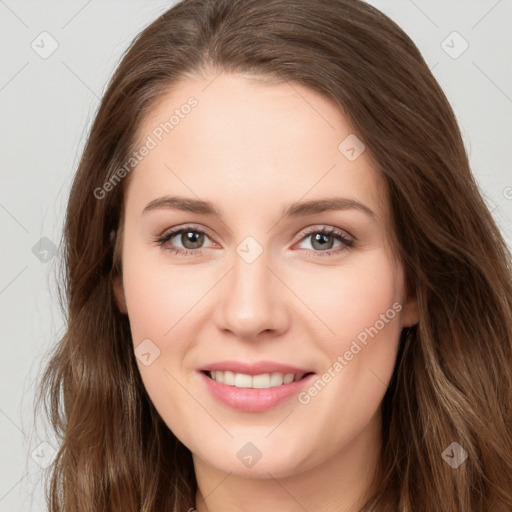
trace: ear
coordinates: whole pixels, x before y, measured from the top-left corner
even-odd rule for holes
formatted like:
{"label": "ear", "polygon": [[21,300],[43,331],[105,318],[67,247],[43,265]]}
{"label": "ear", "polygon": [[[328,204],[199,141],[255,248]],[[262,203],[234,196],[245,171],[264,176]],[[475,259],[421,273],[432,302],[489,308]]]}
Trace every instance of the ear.
{"label": "ear", "polygon": [[117,305],[119,309],[122,313],[127,314],[127,308],[123,285],[122,280],[122,274],[116,274],[112,279],[112,285],[115,298]]}
{"label": "ear", "polygon": [[417,298],[413,295],[408,295],[406,300],[403,305],[402,314],[402,327],[409,327],[419,322],[419,311]]}

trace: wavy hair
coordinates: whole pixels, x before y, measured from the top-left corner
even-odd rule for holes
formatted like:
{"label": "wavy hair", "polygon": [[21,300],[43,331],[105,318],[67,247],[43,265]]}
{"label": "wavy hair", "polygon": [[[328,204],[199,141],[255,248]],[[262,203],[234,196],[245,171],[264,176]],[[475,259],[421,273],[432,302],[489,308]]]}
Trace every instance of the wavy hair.
{"label": "wavy hair", "polygon": [[[300,83],[335,101],[354,129],[389,187],[392,217],[392,242],[405,271],[408,287],[419,301],[419,323],[402,332],[400,349],[391,383],[382,403],[383,441],[378,472],[362,512],[466,512],[512,510],[512,283],[511,256],[473,178],[458,124],[448,101],[411,38],[382,12],[358,0],[184,0],[165,12],[138,35],[123,56],[99,105],[72,185],[63,232],[63,290],[66,330],[47,357],[35,406],[43,409],[61,443],[47,480],[46,497],[50,512],[160,512],[164,510],[183,512],[194,506],[197,487],[190,451],[172,434],[156,411],[143,386],[134,355],[128,318],[117,309],[111,280],[122,270],[118,252],[122,237],[110,238],[120,227],[126,178],[100,200],[94,192],[115,175],[134,149],[137,132],[145,115],[181,78],[212,72],[242,72],[281,82]],[[468,452],[468,459],[455,470],[444,461],[441,453],[455,440]]]}

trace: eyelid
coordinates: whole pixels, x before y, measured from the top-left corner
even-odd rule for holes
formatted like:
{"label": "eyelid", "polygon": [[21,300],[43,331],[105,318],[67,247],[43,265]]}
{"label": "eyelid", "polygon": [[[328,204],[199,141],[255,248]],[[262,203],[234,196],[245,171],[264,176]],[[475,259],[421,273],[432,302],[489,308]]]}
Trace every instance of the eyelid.
{"label": "eyelid", "polygon": [[188,230],[192,231],[201,232],[207,235],[210,239],[214,239],[215,237],[209,229],[205,227],[200,225],[190,224],[186,224],[184,225],[165,229],[162,233],[157,236],[157,240],[163,238],[172,233],[174,237],[178,232]]}
{"label": "eyelid", "polygon": [[[347,231],[347,230],[324,224],[317,224],[303,229],[298,236],[295,243],[302,240],[307,235],[322,231],[327,231],[335,234],[340,233],[345,234],[356,242],[357,238]],[[194,224],[185,224],[185,225],[166,229],[156,238],[161,238],[165,237],[167,233],[175,233],[179,231],[188,229],[203,232],[211,239],[215,239],[215,237],[209,229],[203,226]]]}
{"label": "eyelid", "polygon": [[357,241],[356,237],[354,236],[346,230],[333,226],[325,224],[318,224],[311,227],[306,228],[301,232],[299,237],[297,241],[301,241],[304,237],[310,234],[324,231],[330,234],[344,235],[354,241]]}

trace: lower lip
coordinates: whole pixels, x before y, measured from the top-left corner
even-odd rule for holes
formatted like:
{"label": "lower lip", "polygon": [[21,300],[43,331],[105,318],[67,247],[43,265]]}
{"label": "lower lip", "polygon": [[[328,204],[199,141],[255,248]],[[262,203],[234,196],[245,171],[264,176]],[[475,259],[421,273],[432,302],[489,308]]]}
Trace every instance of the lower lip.
{"label": "lower lip", "polygon": [[276,406],[298,394],[303,387],[308,384],[315,374],[311,374],[298,381],[290,383],[263,389],[251,388],[241,388],[225,384],[212,379],[201,371],[200,373],[208,389],[214,397],[224,404],[235,409],[246,412],[263,412]]}

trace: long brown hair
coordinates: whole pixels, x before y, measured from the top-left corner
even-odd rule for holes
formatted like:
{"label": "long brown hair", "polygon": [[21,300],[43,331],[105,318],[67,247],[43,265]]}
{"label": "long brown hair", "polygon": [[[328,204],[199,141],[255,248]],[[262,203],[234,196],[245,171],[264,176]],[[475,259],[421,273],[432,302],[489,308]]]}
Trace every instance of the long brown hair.
{"label": "long brown hair", "polygon": [[[184,0],[165,12],[135,39],[112,77],[95,118],[71,189],[64,231],[64,287],[67,330],[48,357],[36,406],[43,407],[61,443],[47,486],[49,511],[183,512],[194,506],[197,486],[190,453],[162,421],[146,393],[135,361],[127,316],[120,313],[113,298],[112,277],[122,270],[110,234],[119,228],[126,179],[96,194],[130,158],[142,119],[169,89],[183,76],[215,71],[241,72],[307,86],[334,100],[351,124],[389,186],[392,216],[392,241],[405,270],[408,286],[419,302],[420,322],[403,331],[395,371],[383,403],[383,443],[378,476],[363,511],[396,512],[468,512],[512,509],[512,284],[510,254],[472,176],[456,118],[445,96],[414,43],[395,23],[376,9],[359,0]],[[468,459],[455,470],[441,455],[455,441],[468,453]]]}

